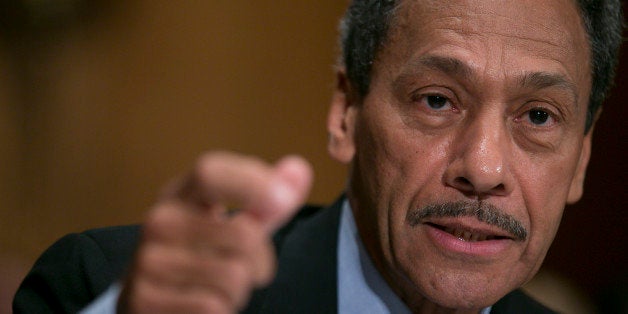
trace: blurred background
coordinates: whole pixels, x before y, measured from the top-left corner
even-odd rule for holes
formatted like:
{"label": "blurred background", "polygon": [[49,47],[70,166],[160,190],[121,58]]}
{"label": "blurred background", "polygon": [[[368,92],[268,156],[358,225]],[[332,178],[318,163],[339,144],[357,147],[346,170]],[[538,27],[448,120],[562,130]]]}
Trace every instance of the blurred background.
{"label": "blurred background", "polygon": [[[100,226],[139,223],[166,181],[186,170],[203,150],[226,149],[260,156],[270,161],[289,153],[301,154],[311,161],[317,174],[310,202],[324,204],[333,201],[344,185],[345,168],[331,160],[326,154],[326,112],[334,81],[333,68],[338,50],[336,44],[337,24],[347,1],[330,0],[308,1],[267,1],[223,0],[203,1],[131,0],[4,0],[0,5],[0,311],[7,313],[14,289],[40,253],[62,235]],[[583,200],[566,210],[563,223],[539,280],[530,287],[541,296],[564,286],[591,311],[628,300],[628,212],[625,183],[627,153],[626,132],[628,71],[620,69],[616,88],[595,131],[594,149]],[[628,52],[624,51],[622,69],[628,69]]]}

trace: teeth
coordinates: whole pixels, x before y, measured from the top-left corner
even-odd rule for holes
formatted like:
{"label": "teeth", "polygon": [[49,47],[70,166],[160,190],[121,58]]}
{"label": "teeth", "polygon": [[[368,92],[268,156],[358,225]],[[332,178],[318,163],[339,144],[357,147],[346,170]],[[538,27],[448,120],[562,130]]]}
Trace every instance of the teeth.
{"label": "teeth", "polygon": [[451,228],[449,227],[444,230],[445,231],[451,234],[456,237],[460,240],[462,241],[473,242],[477,242],[481,241],[492,240],[496,238],[493,236],[485,235],[481,234],[477,234],[467,231],[455,228]]}
{"label": "teeth", "polygon": [[466,232],[466,230],[463,234],[463,238],[465,241],[469,241],[471,239],[472,235],[470,232]]}

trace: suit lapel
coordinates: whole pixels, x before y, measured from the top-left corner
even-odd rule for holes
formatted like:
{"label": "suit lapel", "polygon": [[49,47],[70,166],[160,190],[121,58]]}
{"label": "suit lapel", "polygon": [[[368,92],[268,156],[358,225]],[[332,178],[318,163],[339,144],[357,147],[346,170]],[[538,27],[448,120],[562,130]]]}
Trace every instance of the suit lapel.
{"label": "suit lapel", "polygon": [[275,280],[265,292],[260,313],[337,313],[337,248],[339,221],[343,197],[330,207],[320,211],[308,219],[297,221],[292,231],[287,234],[279,247],[278,272]]}

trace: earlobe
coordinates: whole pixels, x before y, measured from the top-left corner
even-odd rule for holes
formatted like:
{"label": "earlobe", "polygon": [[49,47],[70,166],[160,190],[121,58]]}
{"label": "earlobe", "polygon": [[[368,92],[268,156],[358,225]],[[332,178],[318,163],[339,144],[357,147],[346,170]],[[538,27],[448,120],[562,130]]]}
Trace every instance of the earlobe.
{"label": "earlobe", "polygon": [[350,84],[344,70],[339,70],[337,74],[337,85],[332,97],[327,122],[327,127],[329,134],[328,150],[331,157],[343,163],[347,164],[351,162],[355,153],[354,133],[357,108]]}
{"label": "earlobe", "polygon": [[572,179],[570,188],[567,199],[567,203],[571,204],[575,203],[580,200],[583,194],[584,184],[586,174],[586,170],[590,159],[592,140],[592,130],[590,130],[584,139],[582,148],[578,163],[576,167],[576,173],[573,179]]}

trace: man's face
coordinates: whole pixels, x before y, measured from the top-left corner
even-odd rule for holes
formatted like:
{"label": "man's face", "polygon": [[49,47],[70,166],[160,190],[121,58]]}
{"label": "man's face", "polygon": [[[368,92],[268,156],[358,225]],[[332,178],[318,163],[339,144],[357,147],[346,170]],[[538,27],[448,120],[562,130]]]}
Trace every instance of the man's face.
{"label": "man's face", "polygon": [[588,45],[575,2],[570,0],[462,1],[422,1],[406,0],[398,9],[387,40],[374,63],[369,94],[357,105],[348,85],[341,85],[333,100],[329,121],[331,155],[352,165],[349,195],[361,236],[377,267],[395,291],[412,307],[417,308],[432,303],[451,308],[477,309],[492,304],[505,294],[527,282],[539,268],[557,230],[565,203],[574,202],[580,198],[590,147],[590,134],[583,134],[590,87],[590,70]]}

